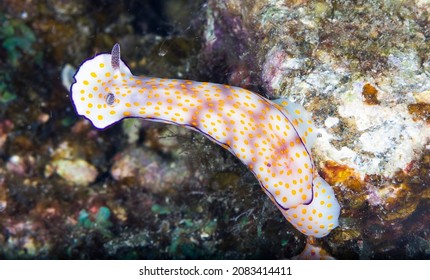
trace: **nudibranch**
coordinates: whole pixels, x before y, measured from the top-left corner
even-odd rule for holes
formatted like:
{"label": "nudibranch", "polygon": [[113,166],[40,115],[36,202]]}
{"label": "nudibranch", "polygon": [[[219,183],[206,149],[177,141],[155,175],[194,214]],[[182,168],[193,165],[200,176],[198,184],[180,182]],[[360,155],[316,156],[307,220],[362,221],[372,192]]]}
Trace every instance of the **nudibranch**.
{"label": "nudibranch", "polygon": [[134,76],[128,67],[120,58],[120,48],[117,43],[113,48],[111,54],[99,54],[83,63],[74,76],[75,81],[71,87],[71,97],[77,113],[86,118],[98,129],[103,129],[127,117],[142,118],[146,120],[173,124],[193,129],[228,150],[245,164],[258,180],[263,190],[271,199],[289,222],[301,232],[307,235],[319,238],[327,235],[333,228],[337,227],[340,208],[331,186],[319,176],[313,163],[310,151],[317,134],[309,114],[300,106],[284,99],[272,101],[245,89],[227,85],[186,80]]}

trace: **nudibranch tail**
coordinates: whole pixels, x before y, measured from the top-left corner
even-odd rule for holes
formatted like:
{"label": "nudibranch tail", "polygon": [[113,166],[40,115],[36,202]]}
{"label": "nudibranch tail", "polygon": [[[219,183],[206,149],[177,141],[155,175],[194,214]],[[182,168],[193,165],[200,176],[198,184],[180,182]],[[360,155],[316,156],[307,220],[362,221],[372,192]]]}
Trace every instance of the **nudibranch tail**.
{"label": "nudibranch tail", "polygon": [[[291,223],[302,232],[308,235],[320,237],[325,235],[336,226],[340,208],[330,187],[315,171],[310,151],[315,138],[315,129],[310,117],[303,108],[286,100],[271,101],[243,88],[206,82],[133,76],[129,69],[121,59],[119,45],[115,45],[111,54],[100,54],[82,64],[75,76],[75,82],[71,88],[71,97],[77,112],[92,122],[95,127],[102,129],[115,123],[126,117],[138,117],[146,120],[169,123],[189,128],[198,131],[214,142],[227,149],[242,161],[255,175],[263,189]],[[302,219],[311,221],[305,223]]]}
{"label": "nudibranch tail", "polygon": [[313,201],[307,205],[304,204],[293,207],[283,212],[283,213],[287,220],[291,223],[301,232],[307,235],[310,235],[319,238],[323,237],[329,234],[331,230],[338,226],[338,218],[340,214],[340,206],[335,196],[333,189],[325,180],[320,177],[316,177],[313,183],[314,189]]}

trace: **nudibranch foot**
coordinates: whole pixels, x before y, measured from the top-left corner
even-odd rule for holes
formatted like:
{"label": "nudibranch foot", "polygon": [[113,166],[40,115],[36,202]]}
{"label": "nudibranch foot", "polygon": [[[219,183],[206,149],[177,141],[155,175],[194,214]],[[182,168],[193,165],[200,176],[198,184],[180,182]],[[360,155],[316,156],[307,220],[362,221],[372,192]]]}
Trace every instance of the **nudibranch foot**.
{"label": "nudibranch foot", "polygon": [[300,106],[284,99],[272,101],[243,88],[213,83],[174,79],[134,76],[120,57],[120,48],[117,43],[110,54],[100,54],[83,62],[74,77],[75,82],[71,87],[71,97],[77,113],[86,118],[98,129],[103,129],[125,118],[131,117],[183,126],[201,133],[211,140],[227,149],[244,163],[256,177],[265,192],[293,225],[307,236],[323,237],[338,225],[339,207],[332,189],[317,173],[312,160],[311,150],[315,137],[315,129],[309,114]]}
{"label": "nudibranch foot", "polygon": [[290,101],[284,98],[273,100],[273,102],[282,106],[282,108],[290,118],[289,118],[297,132],[300,136],[302,140],[304,145],[305,145],[309,152],[312,148],[317,137],[317,133],[314,124],[310,115],[302,106],[296,103]]}

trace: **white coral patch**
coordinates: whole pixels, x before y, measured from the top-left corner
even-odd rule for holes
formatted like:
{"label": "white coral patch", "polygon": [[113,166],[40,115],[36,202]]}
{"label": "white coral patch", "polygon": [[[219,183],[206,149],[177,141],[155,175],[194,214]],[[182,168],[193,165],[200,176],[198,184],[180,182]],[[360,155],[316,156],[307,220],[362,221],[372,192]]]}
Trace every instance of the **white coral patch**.
{"label": "white coral patch", "polygon": [[388,105],[368,105],[361,101],[361,92],[362,84],[356,83],[356,90],[344,95],[343,104],[339,107],[338,111],[341,116],[345,118],[352,118],[357,128],[357,132],[362,134],[358,138],[357,144],[362,152],[366,152],[371,154],[361,153],[354,163],[363,163],[356,166],[358,171],[370,174],[382,174],[386,176],[392,176],[396,170],[403,168],[416,157],[415,152],[420,150],[425,144],[430,136],[430,131],[424,127],[422,122],[414,121],[408,111],[406,104]]}

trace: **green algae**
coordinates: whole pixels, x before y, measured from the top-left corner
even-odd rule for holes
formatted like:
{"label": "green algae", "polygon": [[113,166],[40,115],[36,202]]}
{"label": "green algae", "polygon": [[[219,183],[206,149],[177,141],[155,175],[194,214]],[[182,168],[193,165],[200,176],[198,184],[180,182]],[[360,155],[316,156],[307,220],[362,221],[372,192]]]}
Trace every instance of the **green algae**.
{"label": "green algae", "polygon": [[103,206],[99,208],[94,217],[86,210],[80,210],[78,218],[78,225],[86,229],[96,231],[103,235],[104,237],[109,238],[113,236],[109,229],[112,225],[112,222],[110,220],[111,216],[111,212],[109,208]]}
{"label": "green algae", "polygon": [[170,214],[171,212],[171,211],[168,207],[157,204],[153,204],[155,205],[152,205],[151,210],[154,214],[163,215]]}
{"label": "green algae", "polygon": [[[3,82],[5,80],[2,80],[2,82],[0,82],[0,103],[5,104],[6,104],[16,99],[18,97],[14,93],[8,90],[7,84]],[[1,76],[0,78],[1,80]]]}
{"label": "green algae", "polygon": [[33,31],[23,22],[19,20],[15,19],[9,19],[4,15],[0,14],[0,41],[2,41],[2,47],[6,50],[7,54],[7,59],[10,64],[15,67],[19,65],[19,60],[25,55],[35,55],[35,50],[33,49],[33,45],[36,41],[36,37]]}

